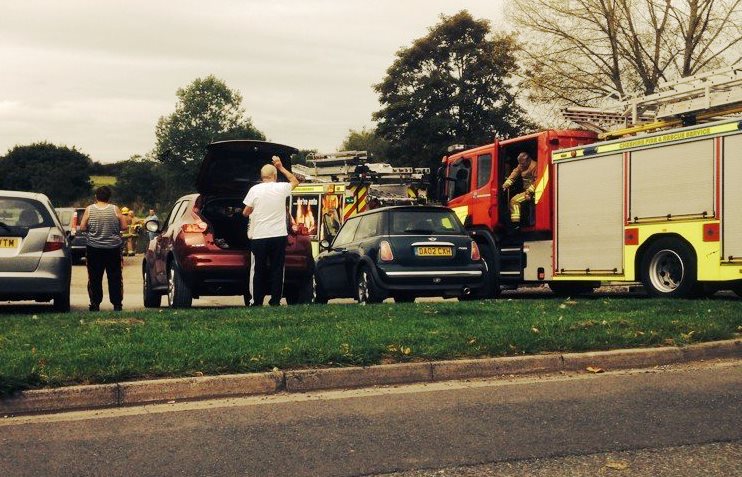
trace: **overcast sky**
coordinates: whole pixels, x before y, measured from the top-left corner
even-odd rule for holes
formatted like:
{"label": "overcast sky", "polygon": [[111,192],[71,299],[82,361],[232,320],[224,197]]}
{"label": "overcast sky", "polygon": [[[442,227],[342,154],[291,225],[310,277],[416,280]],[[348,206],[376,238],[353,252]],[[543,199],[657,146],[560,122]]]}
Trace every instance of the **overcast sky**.
{"label": "overcast sky", "polygon": [[154,127],[158,118],[174,111],[176,89],[212,73],[243,94],[244,104],[255,125],[273,141],[327,152],[336,150],[350,130],[372,125],[371,114],[380,107],[371,85],[380,81],[399,47],[407,46],[438,21],[441,13],[452,14],[465,7],[477,18],[488,18],[496,29],[504,27],[503,0],[383,0],[367,1],[345,0],[129,0],[120,2],[95,0],[0,0],[0,156],[14,146],[43,141],[75,147],[100,162],[114,162],[151,151],[154,144]]}

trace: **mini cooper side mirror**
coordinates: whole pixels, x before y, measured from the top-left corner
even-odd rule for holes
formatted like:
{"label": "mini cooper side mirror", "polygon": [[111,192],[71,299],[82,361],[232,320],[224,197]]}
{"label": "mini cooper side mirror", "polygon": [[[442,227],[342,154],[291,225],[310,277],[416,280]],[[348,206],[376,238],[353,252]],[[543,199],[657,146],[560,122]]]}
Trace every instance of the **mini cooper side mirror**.
{"label": "mini cooper side mirror", "polygon": [[325,239],[326,240],[322,240],[319,245],[321,250],[329,250],[330,248],[330,242]]}

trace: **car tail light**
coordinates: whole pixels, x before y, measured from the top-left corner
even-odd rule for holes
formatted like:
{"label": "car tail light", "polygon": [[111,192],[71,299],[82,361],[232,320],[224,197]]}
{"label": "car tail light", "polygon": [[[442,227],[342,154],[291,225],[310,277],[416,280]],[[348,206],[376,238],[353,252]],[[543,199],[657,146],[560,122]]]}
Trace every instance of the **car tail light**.
{"label": "car tail light", "polygon": [[208,224],[202,221],[194,223],[189,223],[183,224],[182,228],[183,232],[188,233],[203,233],[208,229]]}
{"label": "car tail light", "polygon": [[58,230],[51,230],[49,233],[44,246],[43,252],[50,252],[60,250],[64,248],[65,243],[65,239],[64,235],[60,234]]}
{"label": "car tail light", "polygon": [[474,240],[471,243],[471,260],[474,261],[479,261],[481,258],[480,252],[477,244]]}
{"label": "car tail light", "polygon": [[380,260],[387,262],[394,260],[392,249],[388,241],[380,241]]}

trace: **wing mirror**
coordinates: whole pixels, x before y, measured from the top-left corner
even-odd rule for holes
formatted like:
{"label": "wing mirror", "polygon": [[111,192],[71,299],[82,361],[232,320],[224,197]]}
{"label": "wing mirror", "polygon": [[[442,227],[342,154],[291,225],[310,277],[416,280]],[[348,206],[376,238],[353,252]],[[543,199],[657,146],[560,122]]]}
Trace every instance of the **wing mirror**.
{"label": "wing mirror", "polygon": [[160,229],[160,226],[159,221],[155,220],[150,220],[145,223],[145,227],[148,232],[157,233],[159,233]]}
{"label": "wing mirror", "polygon": [[320,250],[329,250],[331,246],[330,242],[328,240],[324,239],[325,240],[320,241]]}

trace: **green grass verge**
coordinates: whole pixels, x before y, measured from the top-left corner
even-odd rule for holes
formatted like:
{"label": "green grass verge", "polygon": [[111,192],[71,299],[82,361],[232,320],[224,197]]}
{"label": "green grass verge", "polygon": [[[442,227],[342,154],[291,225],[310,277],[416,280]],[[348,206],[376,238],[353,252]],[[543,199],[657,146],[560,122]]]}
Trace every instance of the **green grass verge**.
{"label": "green grass verge", "polygon": [[368,365],[383,363],[576,351],[681,344],[731,338],[742,329],[742,300],[684,301],[603,298],[565,301],[541,299],[406,304],[301,306],[258,309],[245,308],[111,312],[0,316],[0,396],[22,389],[88,383],[102,383],[142,378],[264,371],[274,369]]}
{"label": "green grass verge", "polygon": [[93,187],[110,186],[115,186],[117,182],[116,176],[90,176],[90,180],[93,182]]}

